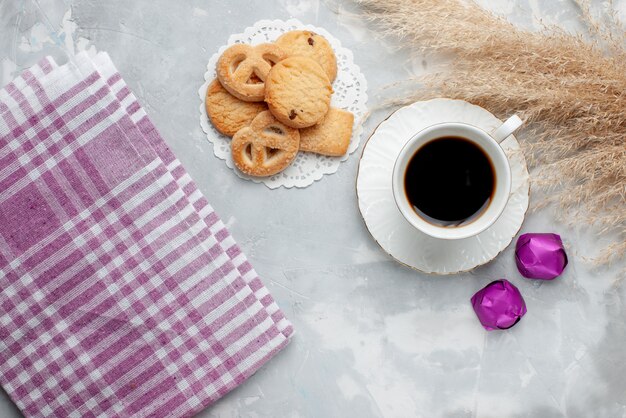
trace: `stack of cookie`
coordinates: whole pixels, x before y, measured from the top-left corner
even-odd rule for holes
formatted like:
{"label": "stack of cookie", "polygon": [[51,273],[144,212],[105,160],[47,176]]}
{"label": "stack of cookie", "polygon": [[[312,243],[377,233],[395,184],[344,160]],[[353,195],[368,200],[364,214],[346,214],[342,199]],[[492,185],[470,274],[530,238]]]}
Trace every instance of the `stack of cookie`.
{"label": "stack of cookie", "polygon": [[244,173],[254,176],[269,176],[279,173],[291,164],[299,151],[311,152],[331,156],[340,156],[346,153],[350,142],[354,118],[351,112],[330,107],[331,96],[333,92],[331,84],[337,75],[336,57],[328,41],[321,35],[308,31],[292,31],[284,34],[273,43],[267,43],[254,46],[239,44],[229,47],[217,61],[217,78],[208,87],[206,95],[206,111],[212,123],[219,132],[232,137],[231,147],[234,164]]}

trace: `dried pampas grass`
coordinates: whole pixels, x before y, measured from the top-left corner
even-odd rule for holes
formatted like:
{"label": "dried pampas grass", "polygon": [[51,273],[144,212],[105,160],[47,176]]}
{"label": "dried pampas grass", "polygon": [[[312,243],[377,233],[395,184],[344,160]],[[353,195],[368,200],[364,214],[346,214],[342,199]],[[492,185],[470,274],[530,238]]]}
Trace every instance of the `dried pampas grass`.
{"label": "dried pampas grass", "polygon": [[559,218],[574,224],[597,227],[602,232],[610,231],[618,236],[618,241],[600,254],[596,260],[602,264],[626,256],[626,51],[624,47],[624,30],[612,16],[601,26],[592,18],[585,3],[579,3],[582,18],[588,23],[589,35],[585,38],[554,28],[547,28],[540,32],[529,32],[518,28],[473,3],[453,0],[357,0],[367,17],[374,21],[385,35],[399,38],[402,46],[416,53],[432,51],[452,53],[454,58],[444,71],[419,78],[421,86],[392,101],[397,105],[439,96],[462,99],[484,107],[502,118],[516,112],[528,122],[522,133],[525,152],[533,170],[533,193],[541,192],[543,204],[557,203]]}

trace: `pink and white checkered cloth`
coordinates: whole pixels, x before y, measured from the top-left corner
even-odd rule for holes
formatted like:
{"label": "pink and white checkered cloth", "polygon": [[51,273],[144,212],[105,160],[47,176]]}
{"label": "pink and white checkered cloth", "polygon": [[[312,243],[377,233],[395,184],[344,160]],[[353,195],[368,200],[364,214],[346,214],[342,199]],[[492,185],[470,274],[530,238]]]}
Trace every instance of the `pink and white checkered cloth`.
{"label": "pink and white checkered cloth", "polygon": [[97,416],[191,416],[243,382],[287,344],[294,331],[228,231],[154,127],[106,54],[80,54],[61,67],[48,57],[0,90],[0,383],[26,416],[92,417]]}

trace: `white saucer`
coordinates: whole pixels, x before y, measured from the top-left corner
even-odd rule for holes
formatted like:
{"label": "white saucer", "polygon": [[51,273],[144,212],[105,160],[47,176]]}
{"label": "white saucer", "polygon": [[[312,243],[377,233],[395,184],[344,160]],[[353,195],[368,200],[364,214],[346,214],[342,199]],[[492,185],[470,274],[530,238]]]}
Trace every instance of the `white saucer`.
{"label": "white saucer", "polygon": [[510,198],[502,215],[491,227],[476,236],[459,240],[441,240],[430,237],[417,230],[404,219],[397,207],[392,194],[392,172],[397,155],[408,140],[422,129],[434,124],[448,122],[461,122],[477,126],[489,132],[498,127],[502,122],[487,110],[463,101],[446,99],[436,99],[428,101],[418,102],[400,109],[379,125],[366,144],[360,161],[356,184],[359,208],[370,233],[383,250],[399,262],[422,272],[443,275],[464,272],[491,261],[508,246],[521,227],[529,204],[529,192],[530,182],[525,158],[515,137],[511,136],[501,143],[510,161],[512,176],[512,185]]}

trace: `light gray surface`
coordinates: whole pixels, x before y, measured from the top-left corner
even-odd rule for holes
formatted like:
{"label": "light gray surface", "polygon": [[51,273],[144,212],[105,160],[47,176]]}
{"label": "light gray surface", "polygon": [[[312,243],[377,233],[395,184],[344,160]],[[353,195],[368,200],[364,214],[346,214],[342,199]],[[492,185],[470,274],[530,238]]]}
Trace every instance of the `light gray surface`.
{"label": "light gray surface", "polygon": [[[429,67],[420,57],[412,61],[386,41],[381,41],[361,20],[324,2],[292,0],[236,1],[190,1],[0,0],[0,84],[5,84],[21,70],[49,53],[61,62],[69,51],[91,45],[109,54],[169,144],[228,225],[298,332],[289,347],[248,381],[199,415],[205,417],[271,417],[398,416],[494,417],[513,416],[542,417],[626,417],[626,314],[624,285],[615,282],[623,264],[593,272],[579,257],[607,241],[555,224],[549,212],[530,214],[522,231],[559,231],[570,248],[571,262],[566,274],[554,282],[539,283],[522,279],[515,269],[511,247],[494,262],[469,274],[442,278],[421,275],[395,264],[371,240],[359,215],[354,189],[359,150],[334,174],[303,190],[274,190],[239,179],[214,154],[198,123],[198,93],[208,58],[234,32],[240,32],[260,18],[295,18],[326,28],[350,48],[368,80],[374,105],[381,87]],[[484,332],[468,304],[472,294],[491,280],[507,277],[523,291],[529,312],[515,328],[505,332]],[[534,27],[532,16],[577,27],[575,11],[567,1],[545,0],[498,1],[497,9],[519,24]],[[0,417],[20,416],[4,393],[0,398]],[[365,138],[386,114],[379,112],[366,125]]]}

